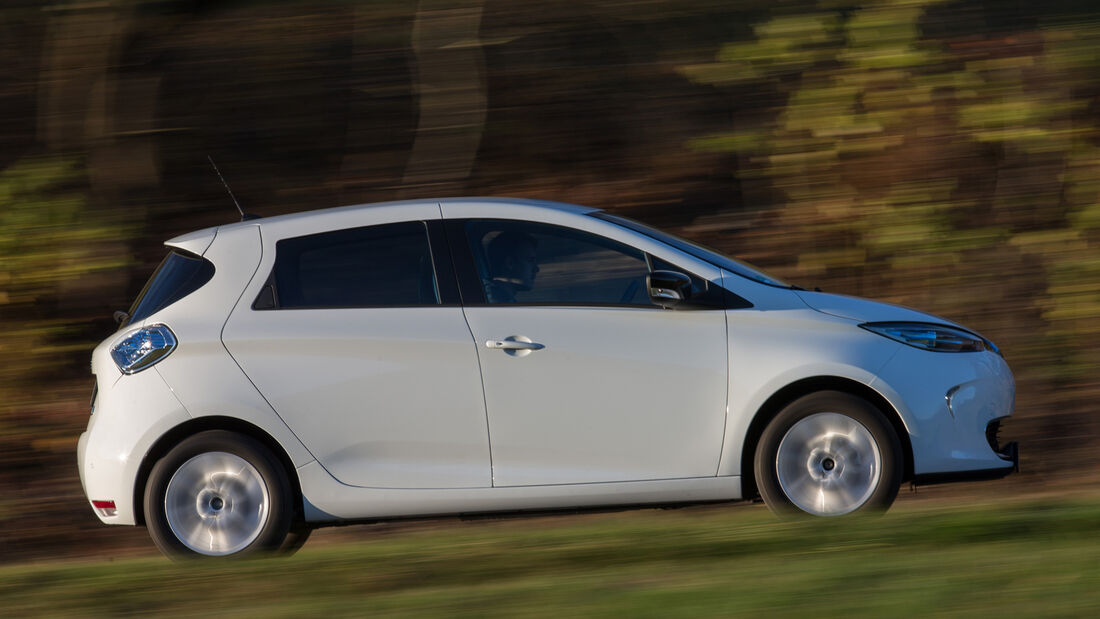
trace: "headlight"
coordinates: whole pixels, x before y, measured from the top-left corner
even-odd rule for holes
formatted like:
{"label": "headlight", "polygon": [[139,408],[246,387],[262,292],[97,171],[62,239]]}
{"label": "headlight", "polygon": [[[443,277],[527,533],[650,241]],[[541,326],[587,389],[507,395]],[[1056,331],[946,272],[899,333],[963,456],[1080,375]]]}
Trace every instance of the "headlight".
{"label": "headlight", "polygon": [[987,350],[1000,354],[1000,352],[993,343],[973,333],[954,327],[939,324],[912,322],[879,322],[860,324],[862,328],[917,348],[940,352],[977,352]]}
{"label": "headlight", "polygon": [[177,341],[171,330],[166,325],[158,324],[142,328],[132,333],[111,348],[110,353],[119,370],[126,374],[132,374],[150,367],[167,356],[175,349]]}

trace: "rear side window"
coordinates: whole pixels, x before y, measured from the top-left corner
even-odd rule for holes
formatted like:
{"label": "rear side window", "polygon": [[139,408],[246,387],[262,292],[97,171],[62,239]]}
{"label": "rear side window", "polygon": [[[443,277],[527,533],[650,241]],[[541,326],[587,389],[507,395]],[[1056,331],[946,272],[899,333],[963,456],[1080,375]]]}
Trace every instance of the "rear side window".
{"label": "rear side window", "polygon": [[[278,308],[327,308],[434,305],[439,303],[439,295],[426,228],[423,222],[404,222],[393,224],[351,229],[281,240],[276,245],[276,263],[268,286],[273,288]],[[266,305],[258,301],[254,308],[261,309]]]}
{"label": "rear side window", "polygon": [[176,302],[205,285],[214,276],[215,268],[212,263],[198,256],[177,249],[171,251],[160,264],[138,296],[130,310],[128,323],[135,323]]}

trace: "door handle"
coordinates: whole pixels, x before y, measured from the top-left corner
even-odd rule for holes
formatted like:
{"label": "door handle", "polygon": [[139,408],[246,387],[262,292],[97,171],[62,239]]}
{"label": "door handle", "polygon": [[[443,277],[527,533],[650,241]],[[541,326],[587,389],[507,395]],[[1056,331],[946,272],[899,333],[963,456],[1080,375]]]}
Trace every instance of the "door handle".
{"label": "door handle", "polygon": [[540,343],[507,339],[505,340],[487,340],[484,345],[491,349],[500,349],[508,351],[531,351],[544,349],[546,347]]}

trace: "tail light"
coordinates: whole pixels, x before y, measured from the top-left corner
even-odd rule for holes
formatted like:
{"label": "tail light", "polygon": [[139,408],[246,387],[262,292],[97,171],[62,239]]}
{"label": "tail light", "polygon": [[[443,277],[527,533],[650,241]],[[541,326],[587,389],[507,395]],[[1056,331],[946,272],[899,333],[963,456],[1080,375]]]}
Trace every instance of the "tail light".
{"label": "tail light", "polygon": [[157,324],[138,329],[130,334],[111,348],[110,353],[119,370],[126,374],[133,374],[150,367],[169,355],[176,347],[177,341],[173,333],[166,325]]}

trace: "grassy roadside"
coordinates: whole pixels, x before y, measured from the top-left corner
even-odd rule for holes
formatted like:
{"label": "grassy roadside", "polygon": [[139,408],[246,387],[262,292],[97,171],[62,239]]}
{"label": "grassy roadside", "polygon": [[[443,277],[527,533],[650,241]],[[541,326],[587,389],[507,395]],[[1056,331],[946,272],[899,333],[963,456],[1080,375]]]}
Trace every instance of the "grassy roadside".
{"label": "grassy roadside", "polygon": [[158,558],[0,567],[0,606],[7,615],[117,615],[121,614],[291,616],[309,615],[521,616],[710,616],[757,613],[824,616],[940,615],[1089,616],[1100,612],[1100,498],[990,505],[900,509],[878,519],[780,523],[763,509],[749,506],[678,511],[644,511],[580,518],[480,523],[410,531],[366,541],[309,546],[291,559],[177,565]]}

